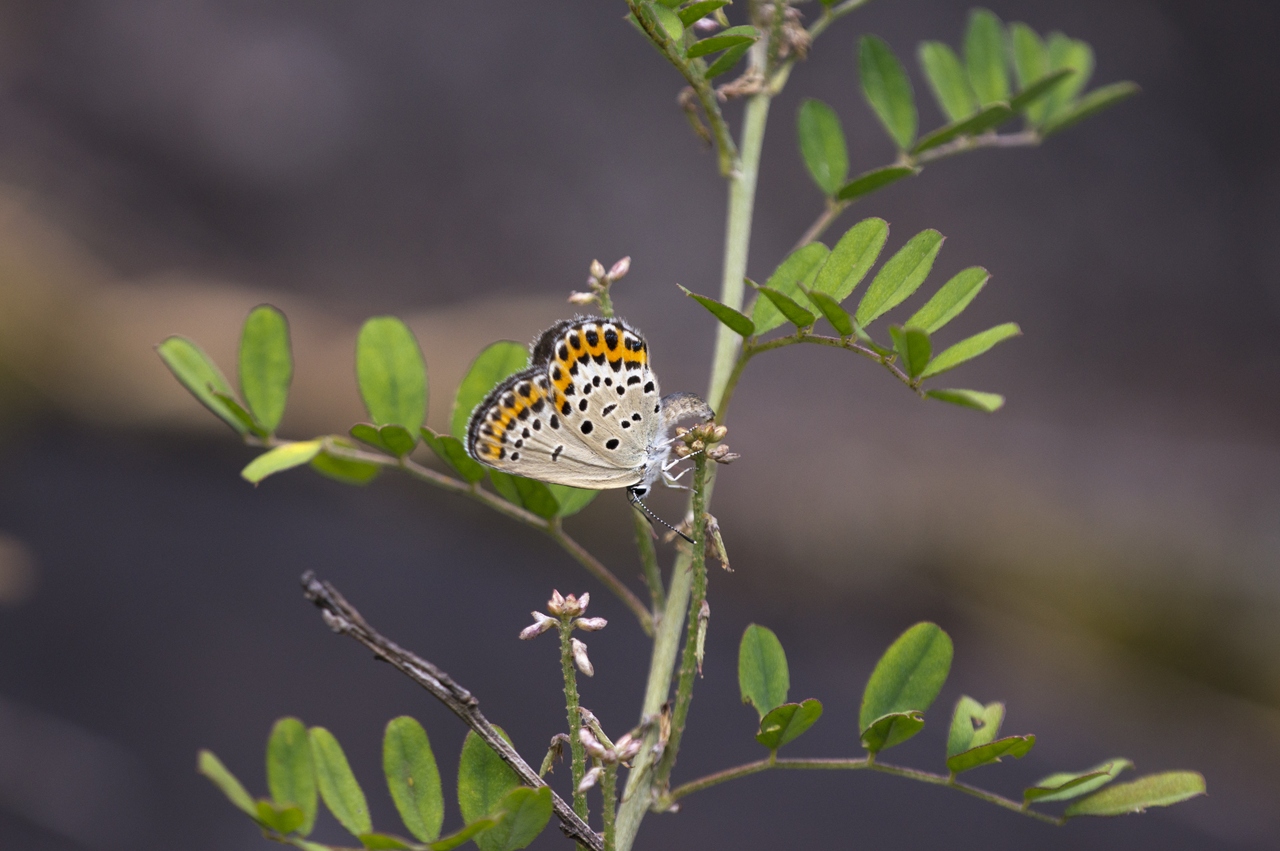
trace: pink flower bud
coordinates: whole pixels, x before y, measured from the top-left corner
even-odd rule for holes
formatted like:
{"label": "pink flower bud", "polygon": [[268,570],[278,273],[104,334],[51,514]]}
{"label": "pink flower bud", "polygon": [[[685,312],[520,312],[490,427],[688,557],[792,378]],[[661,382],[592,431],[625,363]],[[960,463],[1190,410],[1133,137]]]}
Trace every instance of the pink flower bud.
{"label": "pink flower bud", "polygon": [[607,624],[607,619],[599,617],[592,618],[579,618],[574,621],[575,628],[587,631],[598,631],[604,628]]}
{"label": "pink flower bud", "polygon": [[534,618],[534,623],[522,630],[518,637],[522,640],[529,640],[552,628],[556,623],[556,619],[550,617],[540,612],[535,611],[531,613]]}
{"label": "pink flower bud", "polygon": [[587,655],[587,646],[582,642],[575,638],[571,640],[571,650],[576,666],[585,676],[592,677],[594,674],[594,669]]}
{"label": "pink flower bud", "polygon": [[605,756],[606,750],[602,744],[596,739],[589,729],[584,727],[579,729],[579,737],[581,742],[589,754],[594,758],[599,759]]}
{"label": "pink flower bud", "polygon": [[590,266],[589,271],[590,275],[597,280],[605,277],[606,273],[602,264],[597,260],[593,260]]}
{"label": "pink flower bud", "polygon": [[597,766],[591,769],[585,774],[576,791],[579,793],[584,793],[594,787],[602,775],[603,771],[603,767]]}
{"label": "pink flower bud", "polygon": [[631,258],[626,256],[616,262],[611,268],[607,274],[610,279],[615,281],[625,276],[629,270],[631,262]]}

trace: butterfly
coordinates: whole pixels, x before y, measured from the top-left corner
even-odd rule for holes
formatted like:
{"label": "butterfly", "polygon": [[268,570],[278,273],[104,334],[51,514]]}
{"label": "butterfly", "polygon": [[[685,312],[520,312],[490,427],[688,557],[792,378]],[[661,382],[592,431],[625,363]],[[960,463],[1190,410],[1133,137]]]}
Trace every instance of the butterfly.
{"label": "butterfly", "polygon": [[591,489],[625,488],[633,504],[648,493],[660,478],[672,485],[669,428],[687,415],[709,420],[715,415],[703,400],[692,394],[677,393],[661,398],[657,379],[650,368],[648,343],[637,330],[619,318],[579,317],[562,321],[543,332],[531,347],[530,365],[499,383],[471,413],[465,449],[472,458],[499,471],[552,483]]}

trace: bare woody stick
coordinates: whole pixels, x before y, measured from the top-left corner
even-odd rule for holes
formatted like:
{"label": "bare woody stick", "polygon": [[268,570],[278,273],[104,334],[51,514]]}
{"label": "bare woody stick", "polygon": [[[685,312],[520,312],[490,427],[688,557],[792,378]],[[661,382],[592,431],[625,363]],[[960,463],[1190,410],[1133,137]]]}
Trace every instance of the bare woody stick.
{"label": "bare woody stick", "polygon": [[[536,772],[496,730],[480,711],[478,700],[467,690],[459,685],[447,674],[429,662],[397,645],[373,629],[330,583],[318,580],[309,570],[301,578],[306,598],[320,608],[326,624],[336,633],[348,635],[371,650],[379,658],[389,663],[430,692],[481,737],[518,776],[525,785],[536,788],[547,785]],[[553,809],[565,834],[593,851],[603,851],[604,845],[602,838],[577,816],[565,801],[552,790]]]}

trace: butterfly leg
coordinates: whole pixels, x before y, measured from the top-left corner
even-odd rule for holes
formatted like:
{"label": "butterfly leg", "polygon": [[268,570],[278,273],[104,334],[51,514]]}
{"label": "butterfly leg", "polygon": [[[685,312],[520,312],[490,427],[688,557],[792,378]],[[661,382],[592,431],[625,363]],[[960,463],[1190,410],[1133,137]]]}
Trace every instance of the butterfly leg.
{"label": "butterfly leg", "polygon": [[655,515],[643,502],[636,493],[633,488],[627,488],[627,495],[630,502],[640,510],[644,514],[651,524],[654,520],[674,532],[691,544],[695,541],[678,529]]}

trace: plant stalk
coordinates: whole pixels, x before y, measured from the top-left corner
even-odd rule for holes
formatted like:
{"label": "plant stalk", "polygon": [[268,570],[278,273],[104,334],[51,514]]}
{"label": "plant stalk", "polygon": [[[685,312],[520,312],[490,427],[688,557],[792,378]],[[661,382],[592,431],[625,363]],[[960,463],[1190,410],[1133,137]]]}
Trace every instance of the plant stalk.
{"label": "plant stalk", "polygon": [[573,618],[561,617],[559,627],[561,658],[571,754],[571,773],[574,792],[572,803],[574,812],[586,823],[588,816],[588,808],[585,792],[577,791],[586,770],[586,751],[580,736],[580,731],[582,722],[579,710],[579,698],[576,682],[576,670],[571,647],[571,638],[573,630]]}

